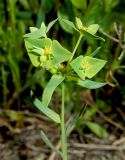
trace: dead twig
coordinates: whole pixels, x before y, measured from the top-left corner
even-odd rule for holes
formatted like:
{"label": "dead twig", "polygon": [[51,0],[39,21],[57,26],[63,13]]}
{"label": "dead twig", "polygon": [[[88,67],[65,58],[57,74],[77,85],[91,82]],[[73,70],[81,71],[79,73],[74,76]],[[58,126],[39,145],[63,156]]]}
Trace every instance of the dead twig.
{"label": "dead twig", "polygon": [[8,121],[7,123],[7,121],[2,119],[1,117],[0,120],[0,125],[2,125],[8,128],[11,133],[20,133],[22,131],[18,128],[15,128],[10,125]]}
{"label": "dead twig", "polygon": [[125,143],[125,137],[123,137],[113,142],[112,145],[115,146]]}
{"label": "dead twig", "polygon": [[108,117],[99,110],[97,111],[102,118],[106,121],[114,126],[119,129],[123,131],[125,131],[125,128],[115,122]]}
{"label": "dead twig", "polygon": [[72,143],[67,145],[71,148],[69,149],[74,148],[75,148],[79,150],[85,149],[83,150],[98,150],[113,151],[125,151],[125,147],[120,147],[112,145],[107,145],[93,144],[86,144],[76,143]]}
{"label": "dead twig", "polygon": [[115,42],[119,43],[119,40],[116,38],[108,34],[101,29],[100,28],[100,32],[110,39],[114,41]]}

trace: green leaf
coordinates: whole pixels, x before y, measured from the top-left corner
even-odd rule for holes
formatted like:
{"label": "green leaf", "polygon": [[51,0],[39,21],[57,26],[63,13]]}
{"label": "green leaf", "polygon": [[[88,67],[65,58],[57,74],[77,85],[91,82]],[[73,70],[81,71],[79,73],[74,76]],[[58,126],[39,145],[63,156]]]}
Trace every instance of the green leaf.
{"label": "green leaf", "polygon": [[91,24],[93,25],[89,25],[87,29],[87,33],[88,32],[93,35],[98,31],[99,27],[99,25],[97,24]]}
{"label": "green leaf", "polygon": [[40,135],[45,144],[50,148],[58,154],[61,155],[63,154],[58,150],[57,151],[56,147],[53,146],[53,145],[46,135],[42,130],[40,133]]}
{"label": "green leaf", "polygon": [[26,49],[30,49],[30,50],[34,48],[43,48],[44,49],[46,47],[51,47],[52,43],[51,39],[49,38],[37,39],[33,39],[27,38],[29,39],[24,39],[26,40],[24,41],[29,43],[28,47],[26,44]]}
{"label": "green leaf", "polygon": [[41,28],[36,30],[37,31],[34,31],[30,33],[24,35],[23,37],[26,38],[30,38],[34,39],[42,37],[46,37],[46,27],[44,23],[42,23],[41,26]]}
{"label": "green leaf", "polygon": [[41,26],[41,22],[44,22],[46,20],[46,16],[45,9],[43,5],[44,2],[43,1],[39,2],[42,4],[39,4],[39,9],[37,11],[36,24],[37,27],[40,27]]}
{"label": "green leaf", "polygon": [[66,66],[65,75],[65,80],[68,81],[75,81],[75,83],[78,79],[79,78],[70,65],[69,64]]}
{"label": "green leaf", "polygon": [[66,19],[60,19],[60,21],[62,21],[71,27],[75,30],[78,31],[78,30],[75,26],[73,22]]}
{"label": "green leaf", "polygon": [[106,63],[106,61],[101,59],[91,57],[87,56],[86,55],[83,59],[82,63],[84,68],[85,73],[85,77],[91,78],[101,70]]}
{"label": "green leaf", "polygon": [[[79,30],[83,28],[86,28],[84,27],[83,26],[82,21],[80,20],[81,19],[76,17],[76,25]],[[83,29],[83,30],[84,30],[85,29]]]}
{"label": "green leaf", "polygon": [[39,54],[37,54],[33,52],[32,53],[33,45],[28,41],[26,41],[30,39],[28,39],[26,40],[25,41],[25,46],[26,48],[31,61],[34,66],[37,67],[39,66]]}
{"label": "green leaf", "polygon": [[76,25],[79,30],[79,32],[89,38],[92,38],[103,41],[104,42],[106,41],[101,37],[100,37],[93,35],[96,34],[97,30],[98,32],[99,26],[98,24],[92,24],[88,26],[88,27],[83,25],[82,21],[80,20],[81,19],[76,17]]}
{"label": "green leaf", "polygon": [[75,125],[76,125],[76,124],[81,117],[83,113],[84,112],[87,105],[86,103],[82,108],[80,112],[76,114],[72,120],[66,127],[66,134],[68,135],[69,132],[71,128]]}
{"label": "green leaf", "polygon": [[19,0],[19,2],[23,7],[25,10],[29,10],[30,9],[30,5],[27,0]]}
{"label": "green leaf", "polygon": [[91,78],[97,74],[102,68],[106,63],[106,61],[104,60],[99,59],[88,56],[82,57],[84,56],[80,56],[78,57],[71,62],[70,64],[79,77],[83,80],[85,80],[86,76],[87,78]]}
{"label": "green leaf", "polygon": [[49,23],[46,29],[46,33],[50,30],[53,25],[57,22],[58,18]]}
{"label": "green leaf", "polygon": [[102,41],[105,42],[105,39],[101,38],[103,37],[96,36],[92,34],[90,34],[90,33],[83,30],[82,29],[83,34],[88,38],[89,38]]}
{"label": "green leaf", "polygon": [[34,49],[32,49],[32,53],[37,54],[35,55],[39,55],[39,56],[44,54],[44,49],[40,48],[34,46]]}
{"label": "green leaf", "polygon": [[38,98],[37,99],[33,93],[32,91],[31,93],[32,99],[35,106],[44,114],[52,120],[57,123],[60,123],[60,118],[59,114],[56,113],[56,112],[49,108],[45,106],[44,105]]}
{"label": "green leaf", "polygon": [[81,64],[82,66],[83,56],[82,55],[73,60],[70,64],[71,66],[78,75],[82,80],[85,80],[85,74],[83,70]]}
{"label": "green leaf", "polygon": [[14,56],[13,55],[12,53],[11,55],[11,51],[7,56],[8,64],[11,70],[14,84],[18,93],[20,90],[21,85],[20,82],[21,82],[20,79],[20,70],[18,62],[16,61]]}
{"label": "green leaf", "polygon": [[53,93],[55,89],[64,79],[64,77],[60,75],[53,75],[45,88],[43,92],[42,99],[42,103],[45,104],[43,105],[47,107],[51,99]]}
{"label": "green leaf", "polygon": [[83,25],[82,21],[80,20],[81,19],[76,17],[76,25],[79,30],[80,33],[87,36],[88,37],[101,40],[104,41],[105,41],[103,38],[93,35],[96,34],[97,30],[98,32],[99,26],[98,24],[92,24],[88,26],[88,27]]}
{"label": "green leaf", "polygon": [[82,1],[78,0],[71,0],[71,1],[75,7],[82,10],[87,8],[87,0],[80,0]]}
{"label": "green leaf", "polygon": [[61,27],[62,27],[62,29],[68,33],[73,34],[74,31],[73,30],[72,26],[69,25],[62,20],[62,19],[69,20],[69,18],[67,14],[67,11],[66,13],[64,8],[60,8],[57,13],[59,22]]}
{"label": "green leaf", "polygon": [[[94,107],[88,108],[87,108],[84,114],[83,119],[86,120],[91,120],[93,115],[94,117],[95,115],[96,114],[98,109],[96,105],[92,106]],[[83,121],[83,123],[84,123],[84,122]]]}
{"label": "green leaf", "polygon": [[102,47],[103,46],[99,47],[92,53],[91,54],[90,56],[93,57],[99,53]]}
{"label": "green leaf", "polygon": [[52,46],[52,47],[54,55],[54,59],[53,63],[56,64],[63,63],[61,62],[68,61],[69,60],[72,54],[70,53],[72,52],[70,52],[66,49],[62,47],[58,41],[54,40],[53,39]]}
{"label": "green leaf", "polygon": [[30,27],[30,31],[31,33],[37,31],[39,29],[35,27]]}
{"label": "green leaf", "polygon": [[40,51],[42,55],[43,52],[42,48],[44,49],[46,47],[50,47],[52,43],[51,41],[52,40],[48,38],[38,39],[32,39],[28,38],[26,39],[25,40],[25,45],[29,56],[32,63],[35,67],[38,67],[40,64],[39,58],[40,56]]}
{"label": "green leaf", "polygon": [[52,49],[53,59],[49,61],[53,61],[48,63],[48,64],[51,63],[53,65],[57,65],[65,61],[69,60],[70,56],[71,56],[71,52],[70,52],[61,46],[59,42],[55,40],[51,41],[52,40],[48,38],[38,39],[31,39],[27,38],[29,39],[25,39],[25,45],[28,52],[28,54],[34,66],[38,67],[40,64],[39,58],[40,54],[40,51],[42,55],[42,52],[43,54],[42,49],[45,49],[47,47]]}
{"label": "green leaf", "polygon": [[102,87],[108,83],[95,82],[95,81],[88,80],[84,80],[84,81],[79,79],[77,82],[77,84],[83,87],[90,89],[94,89]]}
{"label": "green leaf", "polygon": [[76,82],[78,80],[78,76],[74,74],[72,75],[65,75],[66,77],[66,81],[72,81]]}
{"label": "green leaf", "polygon": [[102,126],[96,123],[88,121],[86,121],[84,122],[87,127],[95,134],[99,137],[102,138],[107,138],[108,134],[107,130]]}
{"label": "green leaf", "polygon": [[24,35],[23,37],[26,38],[33,38],[34,39],[42,37],[46,37],[46,34],[40,29],[39,29],[35,31]]}

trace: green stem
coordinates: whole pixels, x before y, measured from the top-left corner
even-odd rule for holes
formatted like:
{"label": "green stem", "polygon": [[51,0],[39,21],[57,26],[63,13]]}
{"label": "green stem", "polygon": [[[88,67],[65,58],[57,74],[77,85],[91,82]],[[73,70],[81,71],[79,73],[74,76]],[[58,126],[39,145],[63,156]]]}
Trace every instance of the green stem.
{"label": "green stem", "polygon": [[80,42],[83,36],[83,34],[80,34],[80,35],[74,49],[72,53],[72,55],[69,61],[71,61],[73,58],[77,49],[79,44],[80,44]]}
{"label": "green stem", "polygon": [[63,83],[62,86],[62,99],[61,114],[61,142],[62,154],[63,160],[67,160],[67,140],[65,128],[65,121],[64,117],[65,113],[65,83]]}

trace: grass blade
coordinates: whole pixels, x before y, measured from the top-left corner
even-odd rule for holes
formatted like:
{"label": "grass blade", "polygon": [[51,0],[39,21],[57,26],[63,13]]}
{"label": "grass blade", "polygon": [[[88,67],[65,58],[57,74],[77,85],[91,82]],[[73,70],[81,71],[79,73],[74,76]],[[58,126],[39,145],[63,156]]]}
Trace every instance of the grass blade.
{"label": "grass blade", "polygon": [[53,145],[46,135],[42,130],[40,133],[40,135],[45,144],[50,148],[58,154],[61,155],[63,154],[53,146]]}
{"label": "grass blade", "polygon": [[71,128],[75,125],[82,115],[86,108],[87,104],[85,104],[82,108],[80,112],[74,116],[73,120],[67,125],[66,130],[66,131],[67,136]]}

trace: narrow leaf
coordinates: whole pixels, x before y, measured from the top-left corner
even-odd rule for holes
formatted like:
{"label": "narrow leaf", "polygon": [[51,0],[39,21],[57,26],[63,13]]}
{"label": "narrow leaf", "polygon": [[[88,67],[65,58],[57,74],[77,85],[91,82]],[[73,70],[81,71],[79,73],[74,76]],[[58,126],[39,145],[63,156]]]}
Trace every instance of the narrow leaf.
{"label": "narrow leaf", "polygon": [[78,80],[78,76],[73,74],[74,75],[66,75],[66,81],[72,81],[76,82]]}
{"label": "narrow leaf", "polygon": [[[85,28],[83,25],[82,20],[81,22],[80,18],[76,17],[76,25],[79,30],[83,28]],[[84,30],[85,29],[83,29],[83,30]]]}
{"label": "narrow leaf", "polygon": [[50,148],[58,154],[61,155],[63,154],[58,150],[57,151],[56,147],[53,146],[53,145],[46,135],[42,130],[40,133],[40,135],[45,144]]}
{"label": "narrow leaf", "polygon": [[30,38],[34,39],[42,37],[46,37],[46,33],[43,31],[41,30],[43,29],[39,29],[35,31],[34,32],[28,33],[23,36],[25,38]]}
{"label": "narrow leaf", "polygon": [[37,99],[33,93],[32,91],[31,94],[33,101],[34,105],[44,114],[52,120],[57,123],[60,123],[60,117],[56,112],[45,106],[44,105],[38,98]]}
{"label": "narrow leaf", "polygon": [[7,56],[8,64],[11,70],[13,78],[13,81],[17,91],[21,90],[20,89],[21,84],[19,83],[21,82],[20,77],[20,70],[19,66],[18,61],[16,61],[13,54],[9,53]]}
{"label": "narrow leaf", "polygon": [[85,111],[87,104],[85,104],[82,108],[80,112],[74,116],[73,120],[66,126],[66,134],[68,135],[69,132],[71,128],[75,125],[76,125],[76,124],[83,114],[84,110]]}
{"label": "narrow leaf", "polygon": [[66,13],[64,8],[60,8],[57,13],[59,22],[61,27],[62,27],[62,29],[68,33],[73,34],[73,30],[72,26],[69,25],[63,21],[61,20],[64,19],[68,20],[69,18],[67,14],[68,13]]}
{"label": "narrow leaf", "polygon": [[53,75],[52,77],[45,88],[43,92],[42,99],[42,103],[45,104],[43,105],[47,107],[51,99],[53,93],[55,89],[64,79],[64,77],[60,75]]}
{"label": "narrow leaf", "polygon": [[66,19],[61,19],[61,21],[62,21],[71,27],[75,30],[77,31],[79,30],[75,27],[74,23]]}
{"label": "narrow leaf", "polygon": [[89,129],[95,134],[99,137],[102,138],[107,138],[108,134],[107,130],[102,126],[96,123],[88,121],[86,121],[84,122]]}
{"label": "narrow leaf", "polygon": [[84,35],[88,38],[99,40],[105,42],[105,38],[104,40],[103,38],[92,34],[83,30],[82,30]]}
{"label": "narrow leaf", "polygon": [[[46,27],[44,23],[42,23],[41,26],[41,28],[36,30],[36,31],[26,34],[22,37],[26,38],[30,38],[34,39],[42,37],[46,37]],[[31,29],[30,27],[31,31],[33,28]]]}
{"label": "narrow leaf", "polygon": [[99,47],[92,53],[91,54],[90,56],[93,57],[99,53],[102,47],[103,46]]}
{"label": "narrow leaf", "polygon": [[80,0],[82,1],[76,0],[71,0],[71,1],[76,8],[83,10],[84,8],[84,11],[87,7],[87,0]]}
{"label": "narrow leaf", "polygon": [[58,18],[54,20],[48,24],[46,31],[46,33],[50,30],[53,25],[57,22]]}
{"label": "narrow leaf", "polygon": [[77,84],[83,87],[90,89],[94,89],[102,87],[108,83],[95,82],[95,81],[88,80],[84,80],[84,81],[79,79],[77,82]]}

